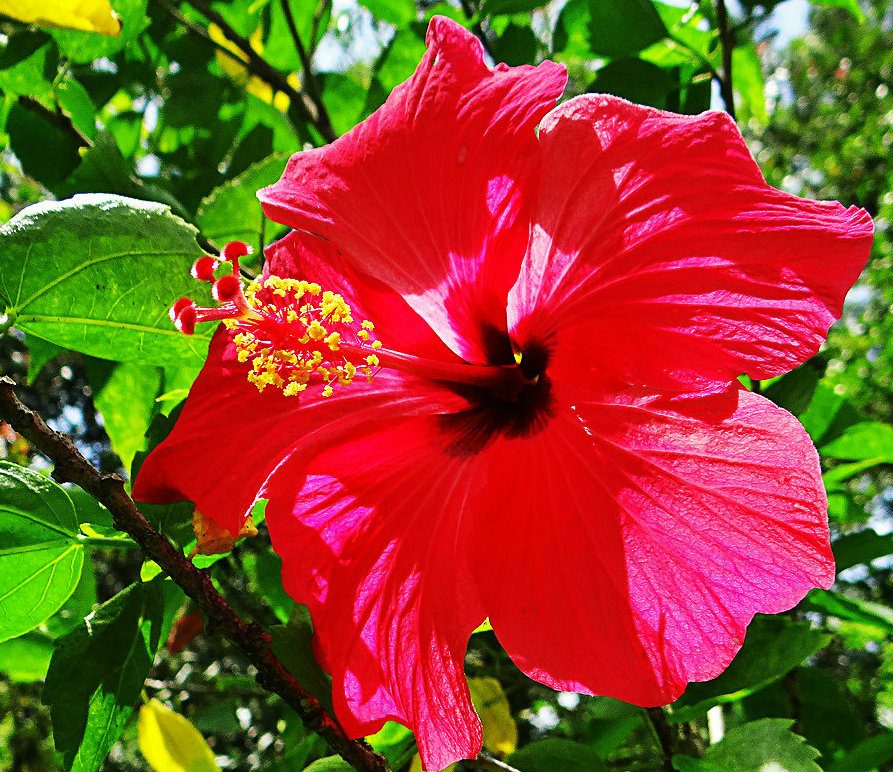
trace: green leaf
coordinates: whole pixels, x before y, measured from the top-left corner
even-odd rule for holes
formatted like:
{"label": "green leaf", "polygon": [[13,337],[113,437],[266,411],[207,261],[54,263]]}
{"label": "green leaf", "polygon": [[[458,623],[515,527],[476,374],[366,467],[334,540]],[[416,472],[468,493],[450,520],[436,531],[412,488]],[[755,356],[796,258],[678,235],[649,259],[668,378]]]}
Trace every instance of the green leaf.
{"label": "green leaf", "polygon": [[561,738],[549,738],[530,743],[511,754],[505,761],[522,772],[598,772],[608,769],[595,751],[587,746],[573,741]]}
{"label": "green leaf", "polygon": [[887,731],[880,734],[865,738],[856,744],[827,768],[827,772],[872,772],[893,759],[893,733]]}
{"label": "green leaf", "polygon": [[853,566],[870,562],[881,557],[893,554],[893,534],[880,535],[872,529],[866,529],[860,532],[845,535],[835,540],[832,545],[838,573]]}
{"label": "green leaf", "polygon": [[27,384],[31,387],[46,364],[54,358],[67,350],[33,335],[28,335],[26,339],[29,357],[27,377]]}
{"label": "green leaf", "polygon": [[336,132],[342,134],[350,130],[361,118],[367,94],[366,87],[348,74],[336,73],[327,73],[319,77],[322,91],[322,97]]}
{"label": "green leaf", "polygon": [[765,82],[760,59],[754,44],[739,46],[733,49],[732,66],[734,89],[740,97],[740,106],[743,117],[753,119],[760,125],[765,125],[768,121],[768,115],[765,96]]}
{"label": "green leaf", "polygon": [[548,0],[485,0],[480,11],[480,16],[485,17],[505,14],[506,15],[526,13],[542,7],[548,4]]}
{"label": "green leaf", "polygon": [[729,666],[720,676],[708,682],[691,684],[673,706],[671,720],[680,722],[691,720],[706,713],[713,705],[736,702],[764,687],[783,676],[828,643],[831,638],[829,634],[813,629],[805,622],[799,622],[783,616],[757,616],[749,626],[743,647]]}
{"label": "green leaf", "polygon": [[494,59],[512,66],[517,66],[535,62],[539,46],[539,42],[533,30],[528,26],[512,22],[507,24],[497,39],[490,44]]}
{"label": "green leaf", "polygon": [[157,364],[181,364],[185,361],[199,361],[205,356],[211,330],[201,330],[194,336],[183,335],[173,327],[167,312],[180,296],[199,293],[199,302],[210,303],[207,290],[194,281],[188,272],[193,261],[204,253],[195,242],[195,230],[162,205],[113,196],[81,195],[65,201],[40,203],[24,209],[0,229],[0,293],[17,328],[53,343],[101,358]]}
{"label": "green leaf", "polygon": [[35,104],[19,101],[11,106],[6,122],[10,146],[25,172],[52,190],[62,183],[77,166],[80,161],[78,149],[81,143],[65,126],[65,121],[54,114],[42,111]]}
{"label": "green leaf", "polygon": [[674,90],[678,92],[678,78],[669,70],[637,58],[627,58],[613,61],[599,70],[594,81],[587,87],[587,91],[617,95],[637,103],[649,105],[663,109],[669,108],[668,95]]}
{"label": "green leaf", "polygon": [[113,364],[100,360],[93,360],[88,365],[88,374],[93,392],[94,404],[101,415],[113,449],[120,458],[125,469],[129,470],[135,453],[146,448],[146,432],[156,411],[156,400],[161,384],[161,374],[159,369],[132,362]]}
{"label": "green leaf", "polygon": [[288,159],[288,154],[274,154],[251,166],[241,174],[212,191],[201,203],[197,214],[196,223],[203,234],[221,249],[228,241],[241,240],[260,251],[264,229],[273,227],[271,223],[266,223],[256,192],[261,188],[277,181],[281,175]]}
{"label": "green leaf", "polygon": [[373,80],[368,92],[363,113],[368,115],[383,103],[388,94],[414,72],[426,49],[424,41],[413,28],[400,28],[376,62],[373,73]]}
{"label": "green leaf", "polygon": [[863,419],[851,403],[842,395],[837,393],[835,387],[825,382],[820,382],[816,388],[806,410],[797,416],[815,443],[819,444],[830,441],[836,437],[847,427]]}
{"label": "green leaf", "polygon": [[261,596],[267,603],[277,618],[284,623],[288,622],[295,604],[293,599],[289,596],[283,587],[281,578],[282,562],[278,555],[267,549],[263,549],[256,552],[248,552],[242,556],[242,564],[245,570],[253,579]]}
{"label": "green leaf", "polygon": [[817,611],[826,615],[848,621],[870,626],[876,629],[878,637],[883,637],[893,635],[893,610],[883,605],[850,597],[834,591],[818,590],[812,590],[801,603],[799,609],[806,611]]}
{"label": "green leaf", "polygon": [[328,756],[316,760],[309,765],[305,767],[304,772],[352,772],[353,767],[339,756]]}
{"label": "green leaf", "polygon": [[79,165],[66,180],[57,186],[56,192],[62,197],[82,193],[99,193],[120,195],[147,201],[155,201],[170,206],[177,216],[185,216],[186,212],[182,205],[169,193],[160,187],[146,184],[134,175],[130,162],[125,159],[112,132],[106,130],[99,134],[94,143],[83,156]]}
{"label": "green leaf", "polygon": [[404,26],[416,18],[416,6],[414,0],[362,0],[362,4],[377,18],[400,27]]}
{"label": "green leaf", "polygon": [[30,683],[41,681],[45,678],[49,664],[54,648],[53,639],[45,633],[32,631],[24,635],[0,643],[0,672],[7,676],[11,681],[21,683]]}
{"label": "green leaf", "polygon": [[817,5],[829,7],[839,8],[846,11],[861,24],[865,21],[865,15],[861,8],[858,0],[810,0]]}
{"label": "green leaf", "polygon": [[58,55],[50,38],[43,32],[24,30],[11,35],[0,53],[0,88],[8,97],[26,95],[36,99],[51,99],[53,91],[52,85],[58,64]]}
{"label": "green leaf", "polygon": [[771,380],[762,382],[762,395],[766,397],[795,415],[799,415],[807,409],[818,387],[821,374],[816,368],[806,364],[787,374]]}
{"label": "green leaf", "polygon": [[86,136],[91,140],[96,140],[96,108],[89,94],[81,83],[73,79],[69,78],[58,85],[56,92],[56,97],[60,106],[71,119],[74,125]]}
{"label": "green leaf", "polygon": [[667,36],[667,29],[650,0],[616,0],[610,3],[599,0],[572,0],[561,10],[555,30],[554,41],[555,51],[581,58],[591,58],[591,54],[618,57],[630,56]]}
{"label": "green leaf", "polygon": [[313,627],[307,607],[301,604],[295,604],[287,625],[275,626],[270,629],[271,640],[273,651],[290,673],[332,713],[331,679],[316,661],[312,648]]}
{"label": "green leaf", "polygon": [[64,490],[50,479],[31,470],[6,462],[0,462],[0,578],[0,641],[21,635],[36,627],[57,611],[74,592],[81,574],[84,558],[84,546],[79,541],[79,525],[72,502]]}
{"label": "green leaf", "polygon": [[127,47],[145,27],[149,23],[146,14],[147,0],[111,0],[111,5],[121,21],[121,32],[115,37],[89,32],[59,29],[51,31],[61,53],[75,62],[85,63],[104,57],[108,57]]}
{"label": "green leaf", "polygon": [[56,748],[64,756],[66,768],[79,772],[97,771],[122,731],[138,700],[144,682],[182,593],[170,581],[158,580],[149,583],[132,585],[101,606],[79,626],[59,640],[49,668],[42,700],[50,708]]}
{"label": "green leaf", "polygon": [[412,732],[406,727],[394,721],[389,721],[376,733],[365,738],[373,748],[373,749],[385,756],[393,769],[400,769],[410,762],[416,750],[416,744]]}
{"label": "green leaf", "polygon": [[854,461],[879,459],[884,463],[893,463],[893,425],[877,422],[861,422],[848,427],[840,436],[828,443],[821,446],[821,452],[824,457]]}
{"label": "green leaf", "polygon": [[788,772],[822,772],[816,761],[819,752],[807,744],[803,738],[791,731],[793,719],[767,718],[740,726],[730,730],[722,741],[708,748],[701,759],[678,755],[673,757],[673,766],[680,772],[765,772],[770,769]]}
{"label": "green leaf", "polygon": [[94,561],[90,559],[85,559],[84,566],[78,583],[73,593],[58,611],[43,623],[41,629],[54,639],[60,638],[82,624],[84,619],[93,612],[97,604],[97,586]]}

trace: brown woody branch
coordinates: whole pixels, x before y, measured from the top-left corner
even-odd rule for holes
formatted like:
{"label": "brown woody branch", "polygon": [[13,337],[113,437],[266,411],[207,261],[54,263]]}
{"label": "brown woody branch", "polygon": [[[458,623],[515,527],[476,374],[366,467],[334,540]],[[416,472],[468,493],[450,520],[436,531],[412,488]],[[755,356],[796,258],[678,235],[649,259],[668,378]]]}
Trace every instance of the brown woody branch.
{"label": "brown woody branch", "polygon": [[386,772],[389,768],[386,760],[361,740],[351,740],[334,718],[326,712],[317,699],[299,684],[272,652],[270,636],[258,624],[246,622],[238,616],[213,586],[209,574],[198,569],[145,519],[125,490],[123,480],[116,475],[99,473],[79,452],[68,437],[52,430],[38,414],[23,405],[14,392],[15,381],[3,376],[0,380],[0,416],[54,463],[53,477],[58,481],[75,483],[92,495],[110,511],[116,528],[129,534],[140,546],[145,554],[159,565],[205,613],[210,623],[234,643],[257,669],[256,679],[261,686],[278,695],[300,716],[306,726],[320,735],[332,749],[356,769],[371,772]]}

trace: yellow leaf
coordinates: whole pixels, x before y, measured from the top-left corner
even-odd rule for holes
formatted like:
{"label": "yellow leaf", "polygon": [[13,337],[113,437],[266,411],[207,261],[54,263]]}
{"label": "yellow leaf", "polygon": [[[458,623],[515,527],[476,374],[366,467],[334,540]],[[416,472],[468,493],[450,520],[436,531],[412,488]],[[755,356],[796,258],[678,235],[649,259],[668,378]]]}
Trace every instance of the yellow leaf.
{"label": "yellow leaf", "polygon": [[196,508],[193,514],[193,530],[196,537],[196,545],[191,554],[190,559],[196,555],[211,555],[229,552],[239,540],[245,537],[255,537],[258,533],[250,514],[247,518],[239,532],[234,535],[229,531],[205,516]]}
{"label": "yellow leaf", "polygon": [[488,751],[502,757],[506,756],[516,749],[518,740],[517,726],[511,714],[510,706],[498,680],[491,677],[468,678],[469,687],[473,704],[481,720],[483,728],[483,745]]}
{"label": "yellow leaf", "polygon": [[156,699],[152,699],[140,708],[137,727],[139,748],[151,768],[157,772],[214,772],[218,769],[213,752],[197,729],[184,717],[168,709]]}
{"label": "yellow leaf", "polygon": [[67,28],[113,36],[118,36],[121,25],[108,0],[0,0],[0,14],[31,24]]}

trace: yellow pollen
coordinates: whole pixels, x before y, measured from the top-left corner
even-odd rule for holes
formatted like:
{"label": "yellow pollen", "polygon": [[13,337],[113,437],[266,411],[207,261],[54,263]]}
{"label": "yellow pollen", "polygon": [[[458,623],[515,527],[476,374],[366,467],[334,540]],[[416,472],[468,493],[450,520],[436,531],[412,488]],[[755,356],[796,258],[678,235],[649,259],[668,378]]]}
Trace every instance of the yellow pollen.
{"label": "yellow pollen", "polygon": [[378,355],[358,353],[364,349],[382,349],[382,344],[369,333],[375,327],[368,319],[354,325],[351,308],[342,295],[322,288],[318,283],[269,275],[268,277],[250,282],[242,291],[249,308],[240,316],[225,320],[225,325],[232,333],[238,362],[251,365],[246,378],[262,393],[269,385],[288,397],[296,396],[318,384],[324,397],[332,396],[336,387],[349,386],[358,374],[371,381],[374,367],[380,367]]}

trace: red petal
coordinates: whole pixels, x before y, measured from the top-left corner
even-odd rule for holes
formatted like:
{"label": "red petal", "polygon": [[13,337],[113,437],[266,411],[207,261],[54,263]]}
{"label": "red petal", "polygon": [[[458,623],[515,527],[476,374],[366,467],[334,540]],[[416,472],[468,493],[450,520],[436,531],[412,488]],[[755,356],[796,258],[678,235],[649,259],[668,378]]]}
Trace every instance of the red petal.
{"label": "red petal", "polygon": [[440,360],[458,361],[457,357],[440,339],[428,325],[407,303],[405,299],[377,279],[357,273],[350,262],[332,242],[306,233],[294,231],[265,249],[264,275],[275,275],[317,282],[325,289],[341,293],[352,308],[352,315],[357,323],[366,318],[374,323],[376,336],[388,348],[410,353],[416,356]]}
{"label": "red petal", "polygon": [[615,97],[584,96],[563,104],[548,116],[540,130],[544,169],[535,228],[522,273],[511,297],[510,320],[520,338],[554,335],[555,351],[579,362],[582,350],[586,359],[635,382],[676,389],[725,383],[743,372],[762,379],[786,372],[816,353],[831,323],[840,315],[843,299],[867,260],[872,240],[872,222],[864,210],[802,199],[772,189],[764,181],[733,122],[722,112],[685,117],[633,105]]}
{"label": "red petal", "polygon": [[817,453],[797,420],[759,396],[741,390],[683,402],[605,390],[601,395],[578,400],[569,417],[556,419],[537,448],[503,455],[499,467],[525,481],[490,521],[492,537],[506,556],[526,555],[524,563],[483,561],[485,599],[493,627],[513,659],[530,675],[556,688],[605,694],[643,705],[663,704],[679,695],[688,681],[709,679],[722,672],[742,644],[746,625],[756,612],[774,613],[792,607],[814,586],[828,587],[835,578]]}
{"label": "red petal", "polygon": [[[297,453],[307,453],[342,436],[361,431],[364,424],[404,415],[450,412],[465,406],[467,402],[444,388],[391,371],[380,371],[370,384],[359,382],[336,391],[332,397],[321,397],[321,388],[311,388],[296,397],[287,397],[270,388],[261,393],[247,381],[248,365],[237,362],[228,332],[220,328],[214,338],[205,365],[170,436],[151,453],[140,470],[134,486],[134,497],[146,502],[191,501],[210,518],[235,534],[257,498],[266,478],[276,466]],[[371,281],[361,287],[337,273],[338,264],[328,242],[308,235],[292,234],[270,248],[270,265],[286,277],[289,264],[301,270],[301,278],[325,282],[325,288],[342,294],[358,315],[372,310],[381,311],[381,330],[401,342],[409,339],[434,355],[453,356],[397,294]],[[365,307],[357,296],[370,299]]]}
{"label": "red petal", "polygon": [[283,580],[288,591],[311,608],[320,656],[332,673],[336,714],[349,733],[357,737],[376,732],[387,719],[397,720],[414,729],[425,769],[440,769],[461,758],[475,757],[481,746],[481,731],[462,670],[468,635],[485,617],[470,574],[467,532],[476,518],[472,508],[485,476],[468,471],[473,459],[449,453],[437,418],[413,418],[394,423],[375,434],[348,441],[307,462],[302,470],[300,458],[270,481],[267,520],[275,549],[283,559]]}
{"label": "red petal", "polygon": [[395,90],[376,113],[331,145],[293,155],[280,182],[259,192],[266,213],[271,219],[333,239],[356,266],[402,294],[453,350],[470,361],[482,361],[511,351],[493,351],[493,331],[505,331],[505,296],[517,276],[529,228],[529,197],[539,169],[539,150],[533,129],[562,92],[566,78],[564,68],[554,63],[492,70],[484,63],[482,47],[473,35],[446,18],[433,18],[426,36],[429,48],[413,77]]}

